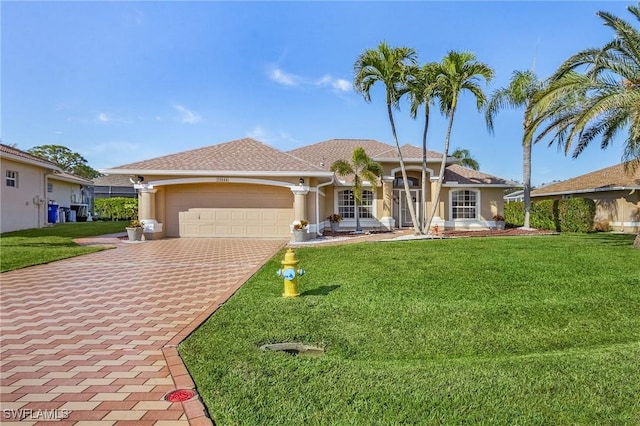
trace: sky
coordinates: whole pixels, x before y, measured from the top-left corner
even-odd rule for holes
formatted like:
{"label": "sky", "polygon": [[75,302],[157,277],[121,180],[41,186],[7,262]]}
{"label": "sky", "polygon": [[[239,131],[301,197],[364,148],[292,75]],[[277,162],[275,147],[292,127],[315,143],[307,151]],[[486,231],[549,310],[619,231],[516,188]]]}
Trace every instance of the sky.
{"label": "sky", "polygon": [[[59,144],[81,154],[93,168],[102,169],[247,137],[251,137],[283,151],[334,138],[374,139],[393,144],[382,85],[373,86],[371,104],[353,89],[353,64],[364,50],[376,48],[380,42],[416,49],[419,63],[439,61],[451,50],[470,51],[495,70],[495,78],[483,88],[488,95],[498,88],[507,86],[513,70],[533,69],[540,79],[549,77],[565,59],[583,49],[601,46],[613,38],[613,33],[595,13],[602,9],[628,20],[633,16],[625,10],[632,2],[598,1],[501,1],[321,2],[109,1],[4,1],[0,2],[1,69],[0,140],[23,150],[40,145]],[[522,182],[522,110],[504,110],[497,115],[491,135],[471,95],[463,95],[456,113],[450,147],[468,149],[486,173]],[[575,160],[546,141],[533,146],[532,181],[534,186],[565,179],[620,163],[624,138],[620,138],[603,151],[597,139]],[[408,101],[402,100],[399,111],[394,111],[400,143],[421,146],[423,121],[410,119]],[[430,123],[428,149],[443,152],[447,120],[435,112]]]}

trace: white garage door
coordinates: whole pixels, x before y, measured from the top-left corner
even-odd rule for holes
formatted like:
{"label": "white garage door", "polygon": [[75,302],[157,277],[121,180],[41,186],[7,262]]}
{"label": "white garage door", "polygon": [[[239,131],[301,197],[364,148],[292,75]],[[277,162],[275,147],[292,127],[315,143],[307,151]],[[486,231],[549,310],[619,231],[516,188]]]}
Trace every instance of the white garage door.
{"label": "white garage door", "polygon": [[167,236],[196,237],[219,237],[290,238],[289,224],[293,221],[293,193],[287,188],[270,186],[226,183],[212,183],[208,184],[176,185],[166,187],[166,206]]}

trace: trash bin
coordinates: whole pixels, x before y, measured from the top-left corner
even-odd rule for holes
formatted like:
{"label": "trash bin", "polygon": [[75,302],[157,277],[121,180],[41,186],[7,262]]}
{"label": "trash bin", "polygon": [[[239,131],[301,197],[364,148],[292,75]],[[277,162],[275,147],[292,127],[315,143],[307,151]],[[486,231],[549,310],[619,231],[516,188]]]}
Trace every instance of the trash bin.
{"label": "trash bin", "polygon": [[58,207],[60,207],[56,204],[49,204],[48,207],[48,222],[52,224],[57,222]]}
{"label": "trash bin", "polygon": [[68,222],[76,222],[76,211],[74,210],[69,210],[68,215]]}

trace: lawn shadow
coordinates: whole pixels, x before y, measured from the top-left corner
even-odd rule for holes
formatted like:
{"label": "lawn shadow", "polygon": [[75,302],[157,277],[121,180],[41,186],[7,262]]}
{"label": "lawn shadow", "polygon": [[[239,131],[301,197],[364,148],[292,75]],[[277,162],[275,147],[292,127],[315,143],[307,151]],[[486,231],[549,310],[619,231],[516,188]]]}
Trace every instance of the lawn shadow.
{"label": "lawn shadow", "polygon": [[332,285],[328,286],[321,286],[317,288],[310,290],[305,291],[301,293],[301,296],[325,296],[329,294],[331,292],[342,286],[339,285]]}
{"label": "lawn shadow", "polygon": [[609,245],[624,246],[632,246],[635,238],[635,234],[609,233],[593,233],[591,234],[587,234],[587,237],[596,240],[600,243]]}

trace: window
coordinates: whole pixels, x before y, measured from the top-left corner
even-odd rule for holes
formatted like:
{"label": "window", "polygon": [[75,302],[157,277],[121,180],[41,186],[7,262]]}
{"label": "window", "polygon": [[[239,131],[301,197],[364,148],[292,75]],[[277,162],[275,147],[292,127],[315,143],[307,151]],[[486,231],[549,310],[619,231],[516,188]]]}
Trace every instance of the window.
{"label": "window", "polygon": [[18,185],[18,172],[9,170],[7,170],[6,173],[6,186],[11,187],[17,187]]}
{"label": "window", "polygon": [[[338,191],[338,212],[344,219],[355,219],[355,200],[352,190]],[[373,194],[371,191],[365,190],[362,196],[362,204],[359,208],[360,218],[373,218]]]}
{"label": "window", "polygon": [[477,191],[463,190],[451,192],[452,219],[477,219],[478,196]]}
{"label": "window", "polygon": [[[407,181],[410,188],[411,187],[417,187],[421,184],[420,183],[419,179],[412,177],[408,177]],[[402,177],[398,177],[393,180],[393,187],[396,188],[404,188],[404,182]]]}

